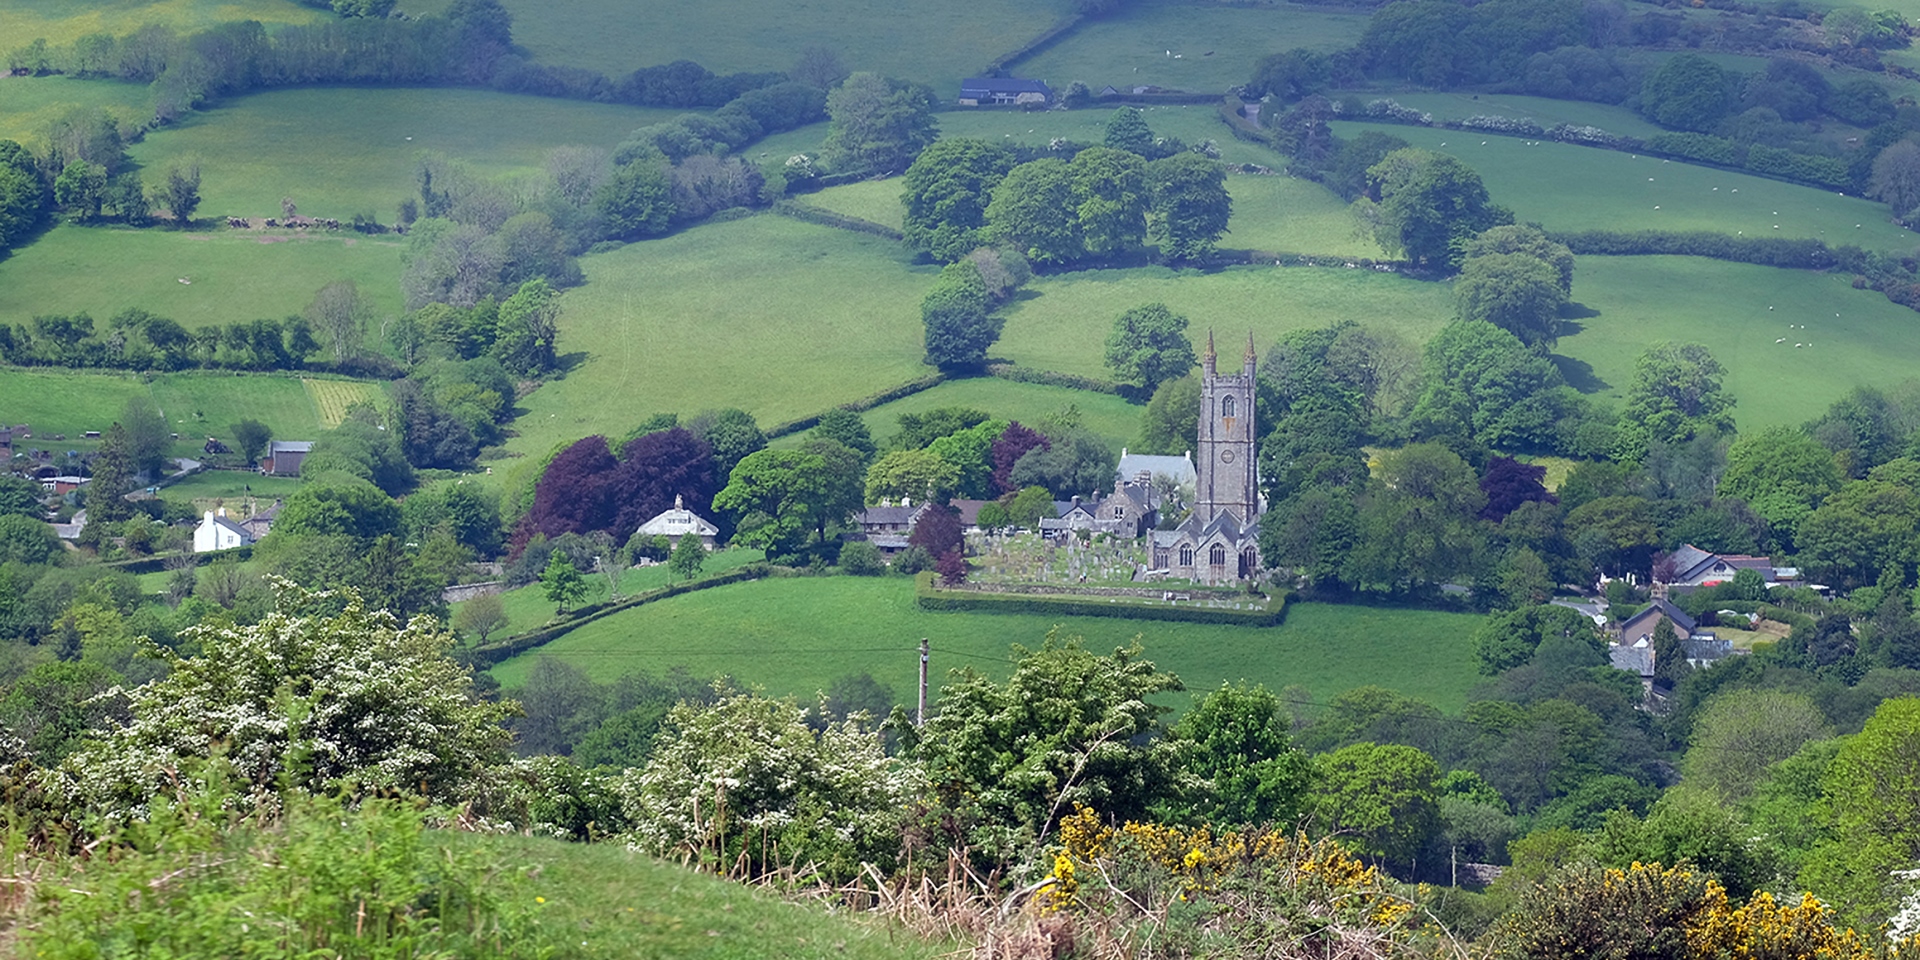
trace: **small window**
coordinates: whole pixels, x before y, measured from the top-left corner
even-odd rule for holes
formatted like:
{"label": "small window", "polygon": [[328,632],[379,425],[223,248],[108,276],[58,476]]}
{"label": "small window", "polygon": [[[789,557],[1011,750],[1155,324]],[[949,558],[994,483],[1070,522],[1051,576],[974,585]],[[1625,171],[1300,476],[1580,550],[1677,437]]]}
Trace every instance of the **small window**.
{"label": "small window", "polygon": [[1123,506],[1115,506],[1113,509],[1113,519],[1124,519],[1125,513]]}
{"label": "small window", "polygon": [[1236,409],[1235,398],[1230,395],[1222,398],[1222,417],[1229,418],[1236,416]]}
{"label": "small window", "polygon": [[1194,548],[1190,545],[1182,545],[1179,552],[1180,565],[1189,567],[1193,565],[1194,559]]}
{"label": "small window", "polygon": [[1211,549],[1210,554],[1210,564],[1217,566],[1223,566],[1226,562],[1226,552],[1224,546],[1216,543]]}

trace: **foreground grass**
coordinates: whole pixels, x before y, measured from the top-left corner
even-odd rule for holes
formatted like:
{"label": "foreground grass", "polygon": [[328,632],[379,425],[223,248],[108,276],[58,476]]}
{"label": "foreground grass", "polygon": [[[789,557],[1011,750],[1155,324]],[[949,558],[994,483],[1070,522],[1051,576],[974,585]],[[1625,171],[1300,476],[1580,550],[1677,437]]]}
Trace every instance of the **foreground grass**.
{"label": "foreground grass", "polygon": [[600,432],[619,438],[652,413],[740,407],[767,425],[848,402],[926,374],[919,307],[936,268],[910,265],[897,243],[768,214],[702,227],[582,259],[588,283],[562,298],[560,352],[586,355],[581,367],[525,397],[510,450],[541,457],[556,443]]}
{"label": "foreground grass", "polygon": [[344,219],[359,211],[376,214],[382,223],[392,223],[398,201],[417,195],[415,159],[424,152],[444,153],[488,177],[536,171],[552,149],[569,144],[612,148],[634,129],[680,112],[463,89],[318,87],[274,91],[233,98],[150,136],[131,151],[137,161],[155,172],[180,159],[197,158],[203,167],[202,216],[280,216],[280,198],[292,197],[305,215]]}
{"label": "foreground grass", "polygon": [[1282,331],[1331,325],[1349,318],[1401,336],[1413,345],[1423,343],[1453,315],[1450,288],[1363,269],[1247,267],[1208,272],[1151,267],[1063,274],[1038,280],[1029,289],[1031,295],[1011,305],[1001,341],[994,351],[1027,366],[1093,376],[1104,376],[1104,340],[1114,321],[1125,310],[1146,303],[1161,302],[1192,320],[1189,335],[1198,345],[1211,327],[1217,334],[1223,355],[1237,362],[1249,328],[1263,357]]}
{"label": "foreground grass", "polygon": [[990,0],[962,5],[916,0],[827,0],[806,4],[769,4],[752,0],[716,0],[695,4],[647,0],[506,0],[505,5],[514,18],[514,40],[542,62],[569,64],[618,75],[643,67],[689,58],[717,73],[788,70],[806,48],[820,46],[835,50],[846,67],[933,84],[945,96],[957,95],[959,79],[975,75],[989,61],[1024,44],[1066,11],[1066,4],[1057,0]]}
{"label": "foreground grass", "polygon": [[1124,91],[1141,84],[1198,92],[1222,92],[1233,85],[1247,82],[1258,59],[1271,53],[1301,47],[1329,52],[1352,45],[1366,28],[1365,15],[1283,4],[1247,8],[1182,0],[1154,0],[1131,4],[1082,26],[1073,35],[1015,68],[1018,75],[1042,78],[1059,90],[1077,79],[1098,93],[1108,83]]}
{"label": "foreground grass", "polygon": [[960,944],[928,941],[875,919],[830,914],[822,907],[785,901],[766,892],[691,871],[626,849],[621,843],[573,844],[542,838],[447,833],[447,844],[483,847],[491,853],[527,868],[533,877],[528,895],[538,896],[542,928],[570,944],[579,942],[579,957],[648,960],[740,960],[757,957],[824,958],[859,960],[908,960],[949,956]]}
{"label": "foreground grass", "polygon": [[1829,191],[1706,167],[1607,150],[1441,129],[1342,122],[1333,125],[1343,138],[1368,128],[1398,136],[1415,146],[1448,152],[1480,173],[1494,201],[1510,207],[1521,222],[1537,222],[1552,230],[1704,230],[1752,236],[1803,237],[1905,253],[1920,243],[1920,236],[1890,222],[1885,205]]}
{"label": "foreground grass", "polygon": [[1064,635],[1082,635],[1091,649],[1105,651],[1140,637],[1149,658],[1197,691],[1240,678],[1276,689],[1299,684],[1321,700],[1356,686],[1378,683],[1457,711],[1477,679],[1467,639],[1481,618],[1464,614],[1315,604],[1295,604],[1278,627],[1258,628],[1099,618],[1065,618],[921,611],[907,577],[768,579],[688,594],[604,618],[493,669],[505,686],[520,685],[537,656],[555,656],[606,682],[628,672],[685,666],[696,675],[731,674],[743,683],[764,685],[770,694],[809,697],[839,676],[867,671],[907,702],[915,689],[918,640],[931,637],[936,687],[951,668],[970,666],[990,674],[1005,675],[1009,643],[1036,646],[1056,624]]}
{"label": "foreground grass", "polygon": [[1579,321],[1579,333],[1561,339],[1554,352],[1590,365],[1594,381],[1585,385],[1617,399],[1630,386],[1634,361],[1651,341],[1666,339],[1704,342],[1727,371],[1725,386],[1739,401],[1734,413],[1742,432],[1774,424],[1802,422],[1815,416],[1856,384],[1887,386],[1913,376],[1920,367],[1920,343],[1912,333],[1920,317],[1874,292],[1852,290],[1849,278],[1684,257],[1579,257],[1573,298],[1599,314]]}
{"label": "foreground grass", "polygon": [[[382,316],[400,312],[401,238],[359,238],[349,234],[291,236],[252,234],[220,226],[185,232],[168,229],[59,226],[0,261],[0,322],[21,323],[36,315],[89,313],[99,325],[126,308],[137,307],[175,320],[187,328],[299,314],[322,286],[337,279],[353,280]],[[377,325],[368,336],[378,337]]]}

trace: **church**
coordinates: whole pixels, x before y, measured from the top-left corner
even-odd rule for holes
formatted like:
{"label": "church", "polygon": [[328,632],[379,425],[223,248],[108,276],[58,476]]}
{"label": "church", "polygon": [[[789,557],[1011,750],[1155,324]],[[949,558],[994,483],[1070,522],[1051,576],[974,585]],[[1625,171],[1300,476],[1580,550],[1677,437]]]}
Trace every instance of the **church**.
{"label": "church", "polygon": [[1211,332],[1202,361],[1202,389],[1198,433],[1194,505],[1191,515],[1173,531],[1152,531],[1151,564],[1171,576],[1212,584],[1232,583],[1257,576],[1261,568],[1257,545],[1260,511],[1255,430],[1256,357],[1251,332],[1240,373],[1220,375]]}

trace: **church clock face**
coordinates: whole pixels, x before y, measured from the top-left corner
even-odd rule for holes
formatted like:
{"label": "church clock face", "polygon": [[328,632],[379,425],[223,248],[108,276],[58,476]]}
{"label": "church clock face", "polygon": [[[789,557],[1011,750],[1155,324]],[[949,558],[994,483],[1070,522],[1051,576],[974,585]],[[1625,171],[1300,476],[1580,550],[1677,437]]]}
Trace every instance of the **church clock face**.
{"label": "church clock face", "polygon": [[1234,460],[1234,455],[1232,451],[1223,451],[1221,454],[1221,458],[1223,462],[1230,463]]}

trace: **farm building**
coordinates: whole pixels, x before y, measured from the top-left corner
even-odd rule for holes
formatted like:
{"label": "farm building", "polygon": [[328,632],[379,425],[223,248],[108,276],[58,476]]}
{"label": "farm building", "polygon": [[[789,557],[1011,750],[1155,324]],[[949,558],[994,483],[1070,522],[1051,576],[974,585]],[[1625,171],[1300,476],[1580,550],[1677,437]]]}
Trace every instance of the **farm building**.
{"label": "farm building", "polygon": [[204,514],[203,521],[194,531],[194,552],[201,553],[224,550],[247,545],[255,542],[255,537],[241,525],[229,519],[223,507],[218,512],[208,511]]}
{"label": "farm building", "polygon": [[958,103],[967,106],[1016,104],[1033,104],[1044,105],[1051,102],[1051,90],[1043,81],[1014,78],[970,78],[963,81]]}
{"label": "farm building", "polygon": [[60,475],[44,479],[41,482],[43,488],[50,493],[63,496],[80,488],[88,482],[87,478],[70,475]]}
{"label": "farm building", "polygon": [[1730,554],[1714,554],[1686,543],[1671,555],[1673,570],[1666,582],[1677,587],[1694,587],[1711,585],[1732,580],[1740,570],[1751,569],[1760,574],[1768,586],[1797,575],[1797,569],[1774,567],[1771,557]]}
{"label": "farm building", "polygon": [[697,537],[708,550],[714,549],[718,529],[715,525],[684,507],[683,498],[676,494],[674,506],[642,524],[638,529],[639,534],[647,536],[664,536],[677,545],[682,536],[692,535]]}
{"label": "farm building", "polygon": [[262,473],[273,476],[295,476],[299,474],[301,464],[312,449],[313,441],[270,441],[267,453],[260,461],[260,469]]}

